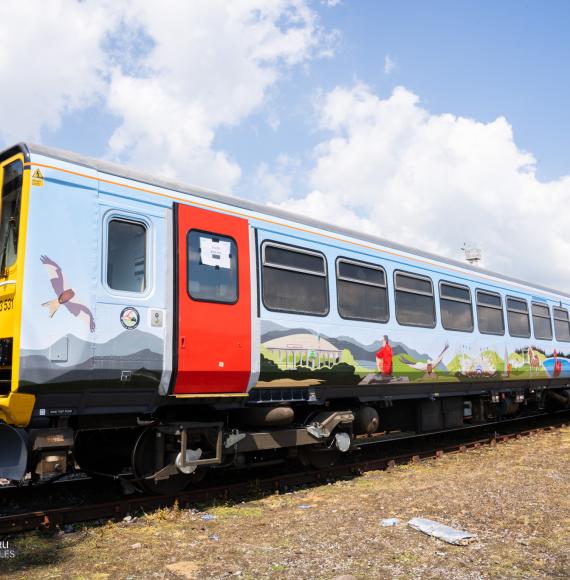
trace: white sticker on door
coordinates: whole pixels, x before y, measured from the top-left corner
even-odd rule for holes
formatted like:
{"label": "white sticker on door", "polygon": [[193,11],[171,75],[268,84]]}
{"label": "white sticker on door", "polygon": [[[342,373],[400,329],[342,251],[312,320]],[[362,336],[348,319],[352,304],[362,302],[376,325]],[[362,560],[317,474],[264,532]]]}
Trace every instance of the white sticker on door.
{"label": "white sticker on door", "polygon": [[200,237],[200,241],[201,263],[210,266],[217,266],[220,268],[231,269],[231,264],[230,257],[231,243],[227,241],[214,241],[212,238]]}

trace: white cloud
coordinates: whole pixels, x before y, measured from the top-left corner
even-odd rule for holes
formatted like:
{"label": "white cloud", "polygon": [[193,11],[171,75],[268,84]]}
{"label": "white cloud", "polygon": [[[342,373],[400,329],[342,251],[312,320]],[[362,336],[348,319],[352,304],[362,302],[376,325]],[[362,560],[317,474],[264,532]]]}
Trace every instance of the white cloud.
{"label": "white cloud", "polygon": [[285,155],[279,155],[276,161],[274,170],[270,169],[267,163],[261,163],[256,172],[253,185],[255,191],[259,193],[264,200],[273,203],[278,203],[288,198],[293,190],[293,183],[300,169],[300,164],[299,160]]}
{"label": "white cloud", "polygon": [[206,3],[177,0],[170,3],[168,10],[153,0],[132,0],[125,16],[126,25],[144,31],[153,44],[135,74],[117,68],[112,75],[108,104],[111,110],[123,120],[110,140],[110,152],[120,160],[168,175],[175,175],[229,192],[240,178],[240,168],[228,155],[216,148],[215,135],[219,127],[237,125],[263,104],[269,89],[277,82],[284,71],[311,58],[324,42],[314,13],[304,0],[210,0]]}
{"label": "white cloud", "polygon": [[511,126],[502,116],[489,124],[449,114],[433,115],[422,107],[417,96],[404,88],[396,88],[388,98],[379,98],[365,85],[359,84],[350,88],[337,88],[326,95],[319,111],[320,129],[331,134],[314,149],[315,164],[310,173],[311,192],[302,199],[292,199],[280,203],[281,207],[449,256],[462,259],[461,246],[467,240],[482,246],[486,267],[564,289],[570,281],[570,243],[564,218],[564,210],[570,202],[570,175],[555,181],[541,182],[536,178],[534,156],[519,149],[514,140]]}
{"label": "white cloud", "polygon": [[118,12],[110,1],[45,0],[40,3],[23,0],[5,0],[0,3],[0,76],[2,83],[0,94],[0,140],[6,143],[24,139],[39,140],[43,128],[58,129],[64,114],[85,108],[101,98],[105,90],[104,74],[108,64],[106,54],[102,47],[107,35],[117,22]]}
{"label": "white cloud", "polygon": [[273,112],[272,112],[267,116],[267,120],[266,120],[268,125],[273,131],[277,131],[280,126],[281,122],[279,117],[277,113]]}
{"label": "white cloud", "polygon": [[386,55],[384,59],[384,70],[385,74],[389,75],[393,72],[398,68],[396,61],[390,55]]}
{"label": "white cloud", "polygon": [[[41,141],[43,131],[58,129],[66,115],[96,105],[117,117],[117,127],[109,139],[109,157],[150,171],[229,191],[240,178],[241,168],[215,141],[219,128],[238,125],[264,105],[270,90],[294,67],[307,63],[310,59],[330,56],[335,34],[326,35],[319,26],[316,13],[305,0],[210,0],[206,2],[170,1],[167,8],[154,0],[127,0],[117,3],[107,0],[45,0],[39,5],[29,0],[7,0],[0,3],[0,142],[9,143],[20,139]],[[279,118],[271,113],[267,119],[270,126],[278,128]]]}

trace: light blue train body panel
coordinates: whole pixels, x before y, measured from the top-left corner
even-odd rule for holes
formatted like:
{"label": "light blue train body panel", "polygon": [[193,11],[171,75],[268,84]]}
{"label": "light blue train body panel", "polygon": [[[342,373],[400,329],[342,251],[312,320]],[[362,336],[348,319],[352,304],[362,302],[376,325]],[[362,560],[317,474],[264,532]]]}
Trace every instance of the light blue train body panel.
{"label": "light blue train body panel", "polygon": [[[34,413],[43,416],[42,395],[67,392],[60,405],[49,404],[47,414],[72,414],[86,408],[93,412],[115,407],[115,413],[129,407],[141,409],[150,404],[160,389],[167,390],[172,370],[172,320],[168,314],[172,309],[171,201],[154,195],[141,193],[121,185],[121,179],[61,161],[34,155],[31,162],[41,168],[44,185],[31,187],[26,250],[20,362],[20,391],[36,393],[40,397]],[[109,223],[114,220],[144,225],[146,242],[140,264],[146,282],[143,293],[112,289],[107,282]]]}
{"label": "light blue train body panel", "polygon": [[[30,193],[24,274],[23,307],[20,346],[20,383],[23,388],[29,384],[46,384],[72,372],[78,381],[93,379],[91,360],[93,355],[94,335],[87,320],[72,315],[64,308],[59,308],[50,316],[48,303],[59,298],[51,282],[49,269],[56,270],[55,264],[61,268],[65,289],[73,287],[74,301],[85,305],[97,317],[95,280],[97,240],[98,204],[98,187],[95,171],[83,170],[91,179],[42,167],[44,186],[31,186]],[[33,158],[38,164],[53,165],[53,160],[39,156]],[[58,162],[63,170],[77,171],[75,165]]]}
{"label": "light blue train body panel", "polygon": [[[261,299],[261,374],[257,386],[262,389],[301,386],[385,386],[391,395],[419,393],[414,384],[421,383],[423,396],[447,392],[462,393],[468,384],[470,392],[488,389],[491,382],[495,389],[505,388],[512,381],[546,384],[551,379],[570,379],[570,343],[536,339],[533,331],[530,338],[516,338],[509,335],[505,305],[507,296],[526,300],[530,311],[532,302],[553,307],[569,308],[567,299],[493,277],[484,272],[480,274],[384,247],[336,236],[314,235],[260,222],[258,232],[259,256],[264,242],[269,241],[320,252],[326,257],[330,306],[327,316],[315,316],[269,311]],[[349,320],[340,317],[337,307],[336,261],[339,257],[380,266],[385,270],[388,286],[390,318],[386,323]],[[394,274],[397,270],[428,277],[434,282],[436,328],[405,326],[398,323],[395,313]],[[442,328],[439,295],[439,281],[468,286],[471,294],[474,328],[472,332],[450,331]],[[477,328],[476,289],[497,293],[502,296],[505,331],[503,335],[482,334]],[[383,376],[377,367],[376,354],[383,345],[386,336],[392,348],[393,368],[391,374]]]}
{"label": "light blue train body panel", "polygon": [[[505,304],[507,295],[526,300],[530,309],[532,302],[569,309],[569,296],[462,264],[323,225],[227,197],[133,175],[126,170],[101,169],[97,161],[74,163],[34,153],[31,160],[42,168],[45,184],[31,189],[25,269],[20,381],[23,391],[37,392],[55,385],[67,388],[129,393],[116,406],[132,404],[135,392],[168,395],[174,356],[174,289],[173,204],[180,203],[247,218],[256,234],[257,256],[266,240],[321,252],[326,259],[330,309],[324,317],[267,310],[263,300],[263,264],[257,264],[259,305],[254,311],[252,352],[259,353],[259,363],[253,360],[250,386],[256,393],[264,389],[338,387],[387,393],[391,397],[428,396],[442,392],[459,394],[525,384],[544,385],[570,378],[570,342],[509,336]],[[337,307],[336,261],[340,257],[382,266],[386,274],[390,317],[386,324],[343,319]],[[107,259],[109,223],[114,220],[133,221],[146,227],[146,286],[143,293],[117,291],[108,285]],[[395,311],[394,273],[399,270],[430,277],[434,288],[435,329],[399,325]],[[439,284],[441,280],[470,288],[474,326],[473,332],[449,331],[441,327]],[[498,292],[503,299],[504,335],[481,334],[477,326],[476,290]],[[52,317],[45,303],[58,298],[51,277],[56,266],[63,272],[67,289],[73,289],[74,301],[86,308],[80,314],[64,300]],[[378,367],[377,354],[386,338],[391,346],[390,372],[384,373]],[[77,398],[76,407],[85,404]]]}

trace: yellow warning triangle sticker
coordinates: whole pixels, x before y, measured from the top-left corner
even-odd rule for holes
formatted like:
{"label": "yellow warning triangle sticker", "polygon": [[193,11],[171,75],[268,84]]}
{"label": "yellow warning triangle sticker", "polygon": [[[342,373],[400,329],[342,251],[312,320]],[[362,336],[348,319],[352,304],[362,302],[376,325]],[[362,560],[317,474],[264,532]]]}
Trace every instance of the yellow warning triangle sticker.
{"label": "yellow warning triangle sticker", "polygon": [[32,176],[32,184],[35,186],[43,186],[44,184],[44,178],[42,173],[40,169],[36,169],[33,173]]}

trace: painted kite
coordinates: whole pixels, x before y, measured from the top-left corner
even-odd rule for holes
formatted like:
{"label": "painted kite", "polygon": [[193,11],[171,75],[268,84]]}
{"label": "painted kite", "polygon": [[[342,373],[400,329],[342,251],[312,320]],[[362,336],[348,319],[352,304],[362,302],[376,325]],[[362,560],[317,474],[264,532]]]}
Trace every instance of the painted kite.
{"label": "painted kite", "polygon": [[52,286],[57,298],[46,302],[41,305],[48,308],[50,318],[53,317],[61,305],[65,306],[71,314],[88,324],[91,332],[95,332],[95,322],[91,311],[85,305],[72,301],[75,296],[74,290],[66,287],[63,273],[58,264],[45,255],[41,255],[41,263],[46,267]]}

